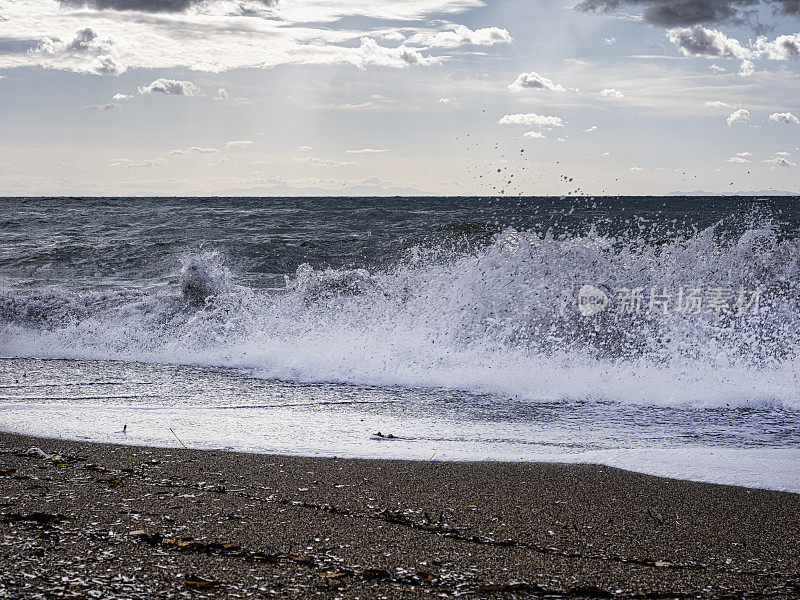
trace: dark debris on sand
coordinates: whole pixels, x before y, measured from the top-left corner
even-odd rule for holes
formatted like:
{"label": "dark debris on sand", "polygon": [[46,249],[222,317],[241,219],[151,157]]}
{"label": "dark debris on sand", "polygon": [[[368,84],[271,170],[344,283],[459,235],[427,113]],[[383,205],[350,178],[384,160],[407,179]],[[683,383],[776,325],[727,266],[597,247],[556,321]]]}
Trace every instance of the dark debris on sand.
{"label": "dark debris on sand", "polygon": [[290,597],[295,598],[642,598],[800,598],[800,495],[661,479],[598,466],[541,464],[464,463],[323,459],[92,444],[0,434],[0,598],[92,598],[105,599]]}

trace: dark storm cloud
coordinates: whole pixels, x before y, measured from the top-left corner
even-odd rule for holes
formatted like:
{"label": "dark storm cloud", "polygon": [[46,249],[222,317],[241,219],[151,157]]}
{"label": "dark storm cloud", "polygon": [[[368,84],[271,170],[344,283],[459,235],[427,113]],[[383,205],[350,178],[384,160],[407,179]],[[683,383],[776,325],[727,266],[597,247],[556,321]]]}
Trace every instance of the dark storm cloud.
{"label": "dark storm cloud", "polygon": [[60,0],[61,5],[73,8],[89,8],[99,10],[106,10],[171,13],[184,12],[193,5],[199,3],[201,0]]}
{"label": "dark storm cloud", "polygon": [[691,25],[701,23],[715,23],[726,22],[740,19],[740,10],[728,2],[713,2],[706,0],[688,0],[681,2],[659,2],[647,9],[644,15],[646,20],[651,23],[668,27]]}
{"label": "dark storm cloud", "polygon": [[742,22],[757,22],[756,9],[761,6],[771,7],[775,13],[800,16],[800,0],[583,0],[574,8],[587,12],[612,12],[630,7],[636,9],[644,8],[643,18],[647,23],[668,27],[686,26],[704,23]]}
{"label": "dark storm cloud", "polygon": [[[73,8],[89,8],[99,10],[132,11],[154,13],[177,13],[184,12],[195,5],[200,4],[205,0],[60,0],[61,5]],[[278,0],[255,0],[260,4],[267,6],[274,6]]]}

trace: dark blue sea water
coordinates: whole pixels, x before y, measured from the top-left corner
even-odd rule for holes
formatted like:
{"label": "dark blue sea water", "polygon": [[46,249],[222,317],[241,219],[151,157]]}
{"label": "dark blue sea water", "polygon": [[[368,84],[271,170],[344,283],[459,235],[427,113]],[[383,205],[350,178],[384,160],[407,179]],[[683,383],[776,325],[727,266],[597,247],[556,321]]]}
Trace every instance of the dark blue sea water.
{"label": "dark blue sea water", "polygon": [[510,228],[540,234],[550,231],[556,236],[584,235],[593,229],[601,236],[640,237],[655,245],[713,226],[716,233],[743,233],[763,218],[773,223],[781,235],[795,235],[800,227],[799,197],[752,198],[724,197],[500,198],[0,198],[0,272],[10,277],[53,274],[55,278],[87,280],[89,287],[109,281],[116,283],[163,282],[165,276],[175,273],[181,255],[203,248],[221,252],[230,263],[239,266],[239,279],[259,288],[283,284],[283,275],[294,273],[299,265],[307,262],[317,268],[381,268],[406,258],[408,252],[418,248],[460,251],[484,247],[494,235]]}

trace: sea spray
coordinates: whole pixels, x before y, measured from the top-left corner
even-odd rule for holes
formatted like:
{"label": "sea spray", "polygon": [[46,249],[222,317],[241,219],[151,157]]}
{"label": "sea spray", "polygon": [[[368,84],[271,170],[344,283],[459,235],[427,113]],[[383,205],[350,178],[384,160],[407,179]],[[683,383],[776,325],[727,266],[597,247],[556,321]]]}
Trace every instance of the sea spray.
{"label": "sea spray", "polygon": [[199,251],[194,253],[187,253],[181,258],[180,281],[180,287],[183,298],[189,303],[195,305],[202,305],[209,297],[220,295],[229,289],[230,272],[225,265],[219,251]]}
{"label": "sea spray", "polygon": [[[767,219],[760,219],[738,235],[720,235],[719,227],[656,236],[640,223],[637,234],[601,234],[596,227],[571,235],[505,228],[478,247],[445,250],[436,246],[411,246],[400,260],[376,269],[299,266],[282,289],[259,289],[240,284],[243,277],[229,268],[222,252],[202,250],[182,255],[176,287],[159,285],[130,289],[82,292],[49,286],[24,291],[7,289],[0,294],[0,341],[6,355],[174,362],[243,368],[265,377],[307,381],[450,388],[537,400],[592,400],[666,404],[781,404],[800,408],[798,377],[800,244]],[[732,298],[729,311],[678,312],[643,306],[636,313],[616,310],[615,293],[636,289],[675,299],[681,289],[759,291],[758,309],[738,314]],[[578,290],[587,283],[607,291],[613,300],[608,309],[590,317],[582,316],[577,305]]]}

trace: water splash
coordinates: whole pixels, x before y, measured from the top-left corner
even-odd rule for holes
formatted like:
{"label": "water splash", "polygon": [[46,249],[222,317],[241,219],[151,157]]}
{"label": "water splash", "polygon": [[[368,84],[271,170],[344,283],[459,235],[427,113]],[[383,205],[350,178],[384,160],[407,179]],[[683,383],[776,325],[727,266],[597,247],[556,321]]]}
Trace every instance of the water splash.
{"label": "water splash", "polygon": [[[505,229],[480,249],[447,251],[416,246],[394,265],[371,272],[364,269],[320,269],[302,264],[281,290],[268,291],[239,286],[219,254],[206,251],[184,255],[177,289],[160,287],[124,292],[83,294],[51,288],[25,294],[10,291],[0,294],[0,340],[8,355],[174,362],[237,367],[271,378],[417,387],[443,387],[544,401],[585,400],[638,403],[751,406],[771,403],[800,409],[800,292],[800,241],[782,234],[767,218],[737,236],[721,236],[716,227],[675,235],[605,235],[593,230],[573,236]],[[747,314],[704,312],[699,314],[653,311],[630,313],[609,310],[584,318],[577,309],[577,292],[586,283],[608,290],[639,288],[673,294],[682,287],[760,290],[759,310]]]}
{"label": "water splash", "polygon": [[193,253],[187,253],[181,258],[180,287],[183,298],[189,303],[195,305],[202,305],[210,297],[222,294],[229,290],[230,272],[226,266],[220,253],[216,251],[200,251]]}

